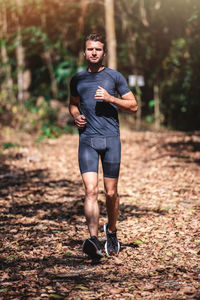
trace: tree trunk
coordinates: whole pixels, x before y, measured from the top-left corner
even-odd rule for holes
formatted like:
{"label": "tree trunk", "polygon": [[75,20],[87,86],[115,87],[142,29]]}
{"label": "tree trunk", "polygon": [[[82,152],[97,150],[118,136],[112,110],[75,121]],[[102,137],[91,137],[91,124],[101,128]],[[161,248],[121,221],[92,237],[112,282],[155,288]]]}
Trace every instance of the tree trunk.
{"label": "tree trunk", "polygon": [[[88,6],[89,4],[88,0],[81,0],[80,6],[81,4],[81,9],[80,16],[78,22],[77,38],[78,40],[82,39],[83,34],[84,30],[85,19],[87,11]],[[78,59],[78,64],[80,65],[83,61],[83,50],[81,49],[79,50]]]}
{"label": "tree trunk", "polygon": [[144,0],[140,0],[139,3],[139,7],[141,20],[143,24],[145,27],[149,27],[149,23],[147,19],[146,9],[145,8],[144,4]]}
{"label": "tree trunk", "polygon": [[[47,49],[42,55],[45,61],[49,72],[51,83],[51,88],[54,99],[57,99],[58,97],[58,88],[56,80],[54,73],[53,63],[52,60],[51,53],[51,49]],[[44,11],[42,14],[41,12],[41,21],[43,30],[47,29],[46,28],[46,16]]]}
{"label": "tree trunk", "polygon": [[141,129],[142,112],[142,105],[141,94],[141,90],[138,84],[137,78],[136,80],[136,91],[137,99],[138,109],[136,115],[136,129],[139,130]]}
{"label": "tree trunk", "polygon": [[47,67],[49,72],[51,83],[51,88],[54,99],[57,99],[58,97],[58,89],[56,79],[54,73],[53,65],[51,56],[51,52],[52,51],[48,50],[43,53],[43,56],[46,62]]}
{"label": "tree trunk", "polygon": [[4,95],[2,96],[6,99],[8,98],[14,102],[16,100],[15,97],[13,87],[13,82],[11,72],[11,67],[9,63],[9,60],[7,52],[6,43],[7,38],[8,40],[7,33],[7,17],[5,3],[2,1],[0,9],[0,18],[1,22],[0,27],[1,49],[1,59],[3,64],[2,69],[3,73],[5,76],[5,80],[2,85],[2,90],[4,90],[6,91],[6,95],[4,97]]}
{"label": "tree trunk", "polygon": [[21,29],[20,18],[21,18],[20,14],[20,10],[21,0],[15,0],[16,7],[16,11],[14,16],[15,18],[17,31],[16,34],[17,34],[16,39],[17,43],[16,50],[17,68],[17,72],[18,92],[18,101],[22,103],[25,97],[24,96],[27,91],[24,90],[23,83],[23,73],[25,69],[25,50],[22,43],[22,38]]}
{"label": "tree trunk", "polygon": [[24,98],[23,83],[23,71],[25,67],[25,58],[24,49],[22,45],[21,27],[18,23],[17,30],[17,39],[16,37],[17,43],[16,51],[17,65],[17,73],[18,91],[18,98],[19,102],[22,102]]}
{"label": "tree trunk", "polygon": [[159,86],[155,84],[153,89],[154,91],[154,102],[155,100],[154,107],[154,112],[155,126],[155,130],[160,130],[160,102],[159,98],[160,100],[159,93]]}
{"label": "tree trunk", "polygon": [[[126,37],[127,42],[128,54],[129,63],[132,68],[132,74],[136,75],[137,77],[138,73],[138,67],[136,59],[136,50],[137,32],[134,32],[130,27],[127,21],[131,17],[130,14],[130,10],[129,3],[125,0],[124,2],[120,1],[118,2],[118,6],[119,6],[118,10],[121,11],[122,27],[124,34],[127,38]],[[142,109],[141,90],[137,83],[137,78],[136,80],[136,87],[135,85],[136,93],[136,97],[138,105],[138,108],[135,119],[136,119],[136,129],[139,131],[141,127]]]}
{"label": "tree trunk", "polygon": [[[136,38],[137,40],[136,34],[132,33],[132,35],[130,31],[129,30],[128,39],[129,58],[131,66],[133,66],[133,74],[137,76],[138,74],[138,72],[136,62]],[[141,90],[139,86],[138,87],[137,78],[136,80],[136,96],[137,100],[138,108],[136,115],[136,129],[139,130],[141,129],[142,115],[142,107]]]}
{"label": "tree trunk", "polygon": [[117,55],[116,46],[117,48],[115,29],[114,9],[114,0],[104,0],[105,16],[105,25],[106,35],[108,54],[108,67],[113,69],[117,69]]}

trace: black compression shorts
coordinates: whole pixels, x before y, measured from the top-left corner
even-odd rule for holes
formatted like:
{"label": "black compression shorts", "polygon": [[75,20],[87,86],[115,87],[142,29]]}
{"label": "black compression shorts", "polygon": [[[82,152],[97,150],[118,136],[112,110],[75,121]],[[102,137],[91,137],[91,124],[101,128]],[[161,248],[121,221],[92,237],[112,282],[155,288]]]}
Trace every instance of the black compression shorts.
{"label": "black compression shorts", "polygon": [[118,178],[119,174],[121,155],[121,147],[120,136],[108,137],[95,137],[81,136],[80,134],[79,143],[79,165],[81,174],[88,172],[94,172],[98,173],[99,157],[100,155],[101,159],[104,177],[113,178]]}

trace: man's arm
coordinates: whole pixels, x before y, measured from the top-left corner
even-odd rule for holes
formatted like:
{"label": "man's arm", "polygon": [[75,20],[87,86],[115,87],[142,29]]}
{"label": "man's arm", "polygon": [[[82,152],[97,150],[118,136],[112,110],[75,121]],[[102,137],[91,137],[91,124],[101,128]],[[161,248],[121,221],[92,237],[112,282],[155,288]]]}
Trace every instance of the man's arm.
{"label": "man's arm", "polygon": [[121,99],[111,96],[105,89],[99,86],[98,87],[98,88],[95,95],[95,99],[98,100],[102,100],[106,102],[112,103],[122,110],[130,113],[134,113],[137,111],[138,107],[137,102],[132,92],[131,91],[122,96]]}
{"label": "man's arm", "polygon": [[75,97],[71,96],[70,98],[69,111],[72,116],[77,127],[81,129],[82,128],[84,128],[87,122],[85,116],[81,114],[79,109],[80,105],[80,99],[79,97]]}

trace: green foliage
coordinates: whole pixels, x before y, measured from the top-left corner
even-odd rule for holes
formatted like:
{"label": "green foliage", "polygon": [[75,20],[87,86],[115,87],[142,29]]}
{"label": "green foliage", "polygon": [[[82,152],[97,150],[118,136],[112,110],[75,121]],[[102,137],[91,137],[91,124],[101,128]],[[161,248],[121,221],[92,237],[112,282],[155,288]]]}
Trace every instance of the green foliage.
{"label": "green foliage", "polygon": [[17,144],[16,143],[8,142],[4,142],[2,145],[3,149],[6,149],[13,148],[17,147]]}
{"label": "green foliage", "polygon": [[58,64],[58,65],[55,70],[56,79],[58,83],[62,82],[62,83],[66,81],[66,78],[70,76],[72,74],[73,70],[73,66],[70,65],[70,61],[65,61]]}
{"label": "green foliage", "polygon": [[51,139],[53,139],[59,137],[62,133],[62,129],[48,121],[45,121],[42,126],[41,131],[41,133],[37,140],[37,142],[39,142],[44,139],[46,138]]}
{"label": "green foliage", "polygon": [[153,108],[155,105],[155,100],[150,100],[148,104],[150,108]]}
{"label": "green foliage", "polygon": [[54,122],[48,121],[44,121],[41,127],[40,134],[39,132],[39,136],[36,141],[38,143],[45,139],[54,139],[59,137],[64,133],[73,133],[75,134],[79,132],[70,125],[66,125],[65,128],[61,128],[53,123]]}
{"label": "green foliage", "polygon": [[145,120],[147,123],[152,124],[154,120],[154,119],[153,115],[146,115]]}

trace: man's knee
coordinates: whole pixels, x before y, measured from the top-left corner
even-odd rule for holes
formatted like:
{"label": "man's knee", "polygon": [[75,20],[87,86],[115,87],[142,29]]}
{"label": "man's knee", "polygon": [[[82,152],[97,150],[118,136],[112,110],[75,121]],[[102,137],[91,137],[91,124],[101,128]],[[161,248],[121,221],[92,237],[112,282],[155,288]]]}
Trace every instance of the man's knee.
{"label": "man's knee", "polygon": [[98,187],[96,185],[90,184],[86,186],[85,191],[87,197],[97,197],[98,193]]}
{"label": "man's knee", "polygon": [[118,194],[116,189],[113,189],[105,191],[106,197],[108,199],[114,200],[115,199],[118,197]]}

